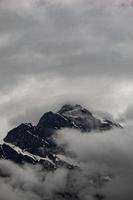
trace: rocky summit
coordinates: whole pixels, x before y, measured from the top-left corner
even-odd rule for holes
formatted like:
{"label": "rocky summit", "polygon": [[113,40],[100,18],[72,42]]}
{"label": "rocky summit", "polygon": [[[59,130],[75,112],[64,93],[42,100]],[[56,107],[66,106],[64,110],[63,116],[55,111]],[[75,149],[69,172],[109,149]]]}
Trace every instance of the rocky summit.
{"label": "rocky summit", "polygon": [[61,148],[57,145],[52,136],[60,129],[67,128],[76,129],[80,131],[84,134],[85,131],[89,133],[94,130],[97,131],[106,131],[116,127],[121,129],[121,125],[112,121],[105,119],[101,119],[97,118],[89,111],[78,104],[74,105],[66,104],[57,112],[55,113],[51,111],[44,114],[41,118],[36,126],[29,123],[24,123],[15,128],[8,132],[6,137],[4,139],[4,143],[0,147],[0,159],[6,159],[11,160],[18,163],[24,163],[26,162],[34,164],[39,163],[43,165],[45,169],[49,170],[54,169],[62,166],[71,169],[76,166],[74,166],[68,163],[59,157],[58,155],[62,153]]}

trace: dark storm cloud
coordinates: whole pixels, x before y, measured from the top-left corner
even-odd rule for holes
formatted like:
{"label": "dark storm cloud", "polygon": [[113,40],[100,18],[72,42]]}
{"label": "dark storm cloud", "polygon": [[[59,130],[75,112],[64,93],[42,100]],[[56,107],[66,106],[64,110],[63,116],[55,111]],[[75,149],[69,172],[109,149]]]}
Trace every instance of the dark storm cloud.
{"label": "dark storm cloud", "polygon": [[[2,129],[1,131],[9,129],[9,121],[17,125],[19,121],[30,120],[35,122],[41,114],[41,109],[46,111],[55,107],[59,107],[60,103],[72,102],[81,103],[88,107],[95,107],[102,110],[104,107],[108,112],[116,110],[121,111],[122,107],[126,107],[132,97],[133,90],[128,95],[118,91],[123,83],[132,86],[132,66],[133,62],[132,53],[133,49],[132,42],[132,34],[133,30],[132,26],[133,10],[132,6],[120,6],[123,1],[110,0],[108,4],[105,0],[98,1],[72,0],[73,1],[66,0],[62,1],[58,0],[53,1],[49,0],[25,0],[21,1],[13,0],[1,0],[0,3],[0,87],[0,95],[1,99],[0,106]],[[122,102],[118,103],[122,96]],[[38,113],[33,116],[31,113]],[[40,111],[36,112],[37,108]]]}
{"label": "dark storm cloud", "polygon": [[[114,6],[109,7],[105,4],[92,4],[88,1],[70,3],[71,4],[62,4],[58,2],[52,3],[49,1],[45,1],[41,4],[37,1],[28,1],[29,4],[25,2],[21,3],[12,0],[12,4],[7,1],[1,3],[0,14],[1,32],[0,30],[1,35],[6,33],[11,34],[10,38],[5,47],[1,48],[1,77],[7,76],[9,81],[16,77],[18,78],[24,74],[31,74],[52,72],[62,74],[63,76],[68,75],[76,76],[74,75],[95,74],[130,75],[132,71],[131,67],[133,62],[132,57],[128,58],[123,56],[124,46],[128,43],[130,49],[130,41],[132,40],[130,32],[132,30],[131,25],[131,11],[129,12]],[[21,7],[22,11],[18,11]]]}

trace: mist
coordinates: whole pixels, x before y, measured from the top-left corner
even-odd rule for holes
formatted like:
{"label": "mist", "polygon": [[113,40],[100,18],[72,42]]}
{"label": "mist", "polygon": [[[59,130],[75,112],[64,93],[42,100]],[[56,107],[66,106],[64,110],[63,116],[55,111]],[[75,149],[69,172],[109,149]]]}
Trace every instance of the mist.
{"label": "mist", "polygon": [[[99,185],[99,192],[105,196],[105,199],[121,199],[119,200],[126,199],[131,199],[133,196],[132,188],[133,180],[132,172],[133,166],[133,145],[132,147],[133,141],[133,128],[132,123],[126,123],[123,129],[114,129],[110,131],[100,133],[98,132],[90,133],[92,134],[78,132],[67,129],[62,131],[58,133],[57,140],[58,144],[64,146],[68,156],[73,158],[75,163],[80,166],[85,177],[82,175],[82,179],[83,179],[87,182],[87,177],[95,177],[96,175],[107,176],[110,180],[106,182],[106,181],[102,183],[102,177],[101,180],[101,188]],[[89,193],[89,187],[86,183],[86,190],[84,194]],[[81,186],[80,190],[82,190],[84,187]],[[84,196],[81,198],[86,199],[86,197]]]}
{"label": "mist", "polygon": [[0,160],[0,190],[1,198],[5,200],[12,199],[24,199],[28,200],[33,199],[37,200],[48,199],[75,199],[84,200],[88,199],[91,200],[98,199],[97,195],[101,195],[101,198],[109,200],[120,199],[118,200],[132,199],[133,195],[132,189],[133,179],[132,171],[133,167],[133,145],[132,147],[133,139],[133,127],[131,121],[124,124],[124,129],[116,128],[109,131],[103,132],[81,133],[81,132],[69,129],[65,129],[60,131],[54,135],[54,139],[56,139],[57,144],[63,148],[65,152],[64,159],[65,160],[70,162],[77,167],[73,170],[69,170],[64,168],[60,168],[51,172],[45,171],[40,165],[29,165],[25,164],[24,166],[18,165],[7,160]]}
{"label": "mist", "polygon": [[54,193],[60,192],[64,191],[66,184],[67,170],[65,169],[58,169],[54,172],[46,172],[42,167],[38,165],[39,166],[28,165],[20,166],[7,160],[0,160],[0,198],[4,200],[12,199],[19,200],[24,199],[28,200],[32,199],[36,200],[49,199],[53,199],[54,197],[53,198]]}

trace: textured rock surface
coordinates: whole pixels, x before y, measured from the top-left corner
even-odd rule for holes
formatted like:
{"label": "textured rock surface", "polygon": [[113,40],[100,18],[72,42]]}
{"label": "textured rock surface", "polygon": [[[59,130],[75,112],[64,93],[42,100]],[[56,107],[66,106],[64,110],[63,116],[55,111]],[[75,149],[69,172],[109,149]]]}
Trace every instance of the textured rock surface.
{"label": "textured rock surface", "polygon": [[39,163],[43,164],[46,169],[56,168],[60,166],[65,166],[69,168],[73,168],[73,166],[68,163],[64,162],[63,160],[59,159],[56,153],[60,153],[60,149],[55,142],[51,136],[58,130],[65,128],[71,128],[80,130],[82,132],[89,132],[93,130],[101,131],[105,131],[115,127],[121,127],[120,125],[108,120],[104,119],[96,119],[91,112],[79,105],[73,105],[65,104],[57,113],[49,112],[45,113],[41,118],[36,126],[31,126],[33,125],[28,123],[22,124],[8,132],[7,136],[4,139],[4,144],[0,146],[0,158],[7,159],[20,163],[28,162],[34,164]]}

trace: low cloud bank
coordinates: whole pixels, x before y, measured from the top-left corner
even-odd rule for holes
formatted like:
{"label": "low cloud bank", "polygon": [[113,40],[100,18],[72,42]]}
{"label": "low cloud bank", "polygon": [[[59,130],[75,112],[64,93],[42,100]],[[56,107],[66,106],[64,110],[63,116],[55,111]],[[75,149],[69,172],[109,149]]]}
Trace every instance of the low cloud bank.
{"label": "low cloud bank", "polygon": [[57,133],[56,138],[57,143],[65,149],[66,160],[68,160],[75,163],[78,167],[73,170],[69,170],[61,168],[51,172],[46,172],[41,166],[29,165],[20,166],[5,160],[0,160],[0,198],[3,200],[23,200],[21,199],[30,200],[65,200],[63,199],[72,200],[93,200],[97,199],[118,200],[132,199],[133,195],[132,187],[133,183],[133,177],[132,173],[133,165],[133,126],[129,123],[122,129],[114,129],[110,131],[103,132],[83,133],[69,129],[62,130]]}
{"label": "low cloud bank", "polygon": [[[133,177],[132,173],[133,165],[133,145],[132,147],[133,141],[133,126],[129,123],[122,129],[114,129],[110,131],[99,133],[94,133],[90,134],[77,132],[78,131],[74,131],[67,129],[62,131],[58,133],[59,137],[57,137],[58,144],[65,146],[66,152],[77,161],[78,165],[80,165],[82,173],[82,179],[86,180],[85,182],[87,183],[88,177],[91,177],[94,182],[96,176],[97,177],[96,186],[96,193],[97,189],[107,200],[113,200],[118,199],[116,200],[132,199],[133,195],[132,187],[133,183]],[[83,199],[86,199],[86,193],[92,194],[91,193],[89,188],[86,183],[87,188],[84,192]],[[82,185],[80,189],[84,187]]]}
{"label": "low cloud bank", "polygon": [[24,200],[22,199],[29,200],[37,200],[48,199],[52,199],[54,193],[62,192],[64,190],[66,182],[67,170],[63,169],[58,169],[54,172],[51,172],[47,173],[39,166],[34,166],[26,165],[22,167],[15,164],[9,161],[5,160],[0,160],[0,199],[6,200],[10,199],[11,200]]}

